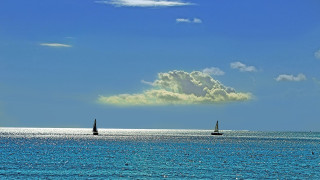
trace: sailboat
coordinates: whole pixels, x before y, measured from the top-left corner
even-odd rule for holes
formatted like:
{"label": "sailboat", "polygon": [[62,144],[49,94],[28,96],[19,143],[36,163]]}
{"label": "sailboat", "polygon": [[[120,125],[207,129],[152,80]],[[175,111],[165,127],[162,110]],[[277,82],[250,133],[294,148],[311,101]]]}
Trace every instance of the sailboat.
{"label": "sailboat", "polygon": [[96,118],[93,125],[93,135],[98,135],[98,131],[96,125]]}
{"label": "sailboat", "polygon": [[222,135],[224,134],[219,132],[218,122],[217,120],[215,127],[215,129],[213,133],[210,134],[212,135]]}

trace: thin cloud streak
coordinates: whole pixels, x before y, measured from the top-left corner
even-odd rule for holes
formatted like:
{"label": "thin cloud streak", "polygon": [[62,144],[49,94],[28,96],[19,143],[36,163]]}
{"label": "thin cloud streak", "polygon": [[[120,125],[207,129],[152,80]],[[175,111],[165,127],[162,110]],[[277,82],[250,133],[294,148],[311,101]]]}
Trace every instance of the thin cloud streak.
{"label": "thin cloud streak", "polygon": [[320,49],[314,53],[315,58],[320,59]]}
{"label": "thin cloud streak", "polygon": [[43,46],[54,47],[73,47],[71,45],[58,43],[42,43],[39,45]]}
{"label": "thin cloud streak", "polygon": [[293,81],[297,82],[307,80],[306,76],[303,74],[301,73],[296,76],[292,75],[284,74],[279,75],[277,78],[274,79],[279,82],[280,81]]}
{"label": "thin cloud streak", "polygon": [[178,23],[202,23],[202,20],[198,18],[193,18],[193,20],[185,18],[177,18],[176,21]]}
{"label": "thin cloud streak", "polygon": [[315,83],[320,86],[320,80],[318,80],[318,79],[314,77],[312,78]]}
{"label": "thin cloud streak", "polygon": [[153,86],[154,85],[153,82],[149,82],[144,80],[141,80],[141,83]]}
{"label": "thin cloud streak", "polygon": [[128,7],[167,7],[182,6],[195,5],[192,3],[181,1],[175,0],[169,1],[171,0],[106,0],[104,1],[95,1],[95,3],[109,4],[114,6],[117,7],[123,7],[121,6]]}
{"label": "thin cloud streak", "polygon": [[177,18],[176,21],[178,23],[190,23],[191,21],[189,19],[181,18]]}

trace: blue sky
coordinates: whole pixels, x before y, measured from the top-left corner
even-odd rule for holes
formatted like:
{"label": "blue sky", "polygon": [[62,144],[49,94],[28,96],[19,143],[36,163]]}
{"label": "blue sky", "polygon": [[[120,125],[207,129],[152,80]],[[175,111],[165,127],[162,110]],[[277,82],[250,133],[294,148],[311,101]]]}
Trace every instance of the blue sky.
{"label": "blue sky", "polygon": [[[92,0],[76,1],[71,0],[43,1],[36,0],[22,1],[2,0],[0,4],[0,126],[11,127],[91,127],[93,119],[97,118],[99,128],[147,128],[212,129],[217,119],[223,129],[320,131],[319,111],[320,107],[320,2],[316,0],[255,1],[251,0],[233,1],[229,0],[219,1],[192,0],[188,1],[126,0],[96,1]],[[204,89],[203,81],[199,78],[212,77],[212,83]],[[215,80],[220,82],[220,89],[212,88],[217,84]],[[230,86],[234,91],[226,89]]]}

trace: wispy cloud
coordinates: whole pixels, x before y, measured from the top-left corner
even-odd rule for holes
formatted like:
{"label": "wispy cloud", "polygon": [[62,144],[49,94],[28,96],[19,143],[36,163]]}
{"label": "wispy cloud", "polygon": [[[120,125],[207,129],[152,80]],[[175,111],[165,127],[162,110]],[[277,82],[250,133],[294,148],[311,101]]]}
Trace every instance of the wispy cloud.
{"label": "wispy cloud", "polygon": [[58,43],[42,43],[39,45],[43,46],[54,47],[73,47],[71,45]]}
{"label": "wispy cloud", "polygon": [[318,59],[320,59],[320,49],[314,53],[314,56]]}
{"label": "wispy cloud", "polygon": [[315,83],[320,86],[320,80],[318,80],[318,79],[314,77],[312,78]]}
{"label": "wispy cloud", "polygon": [[295,82],[303,81],[307,79],[305,75],[301,73],[296,76],[292,75],[284,74],[279,75],[277,78],[274,79],[277,81],[297,81]]}
{"label": "wispy cloud", "polygon": [[207,68],[203,69],[202,73],[203,72],[205,74],[219,76],[221,76],[225,74],[225,72],[220,69],[216,67],[210,67],[212,68]]}
{"label": "wispy cloud", "polygon": [[178,23],[202,23],[202,20],[198,18],[189,19],[185,18],[177,18],[176,21]]}
{"label": "wispy cloud", "polygon": [[141,80],[141,83],[153,86],[154,85],[153,82],[149,82],[144,80]]}
{"label": "wispy cloud", "polygon": [[193,3],[181,1],[182,0],[107,0],[103,1],[94,1],[97,3],[109,4],[118,7],[123,7],[121,6],[130,7],[166,7],[181,6],[194,5]]}
{"label": "wispy cloud", "polygon": [[176,22],[181,23],[190,23],[192,22],[188,19],[182,18],[178,18],[177,17]]}
{"label": "wispy cloud", "polygon": [[198,18],[194,18],[193,21],[193,23],[202,23],[202,20]]}
{"label": "wispy cloud", "polygon": [[231,64],[230,62],[230,67],[233,69],[237,69],[241,71],[242,72],[254,72],[258,70],[253,66],[248,66],[240,62],[232,62]]}
{"label": "wispy cloud", "polygon": [[134,94],[123,94],[111,96],[100,96],[97,101],[103,104],[118,105],[126,106],[143,105],[158,105],[181,104],[212,104],[235,101],[243,101],[251,99],[251,93],[246,93],[236,92],[233,88],[227,87],[222,84],[218,81],[214,79],[209,75],[198,71],[194,71],[190,73],[183,71],[179,71],[176,70],[165,73],[158,73],[158,79],[152,83],[152,88],[142,93]]}

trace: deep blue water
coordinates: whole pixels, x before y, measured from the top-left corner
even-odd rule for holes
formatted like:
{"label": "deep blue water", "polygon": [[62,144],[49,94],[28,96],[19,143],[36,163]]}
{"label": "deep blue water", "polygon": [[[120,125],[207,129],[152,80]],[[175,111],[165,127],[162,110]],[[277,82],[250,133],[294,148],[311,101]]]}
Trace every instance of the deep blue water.
{"label": "deep blue water", "polygon": [[320,133],[316,132],[263,132],[241,131],[224,131],[224,136],[209,136],[211,131],[203,130],[139,130],[117,129],[99,129],[99,136],[91,136],[91,129],[8,128],[0,128],[0,179],[26,179],[30,178],[53,179],[163,179],[179,179],[183,178],[196,179],[320,179]]}

